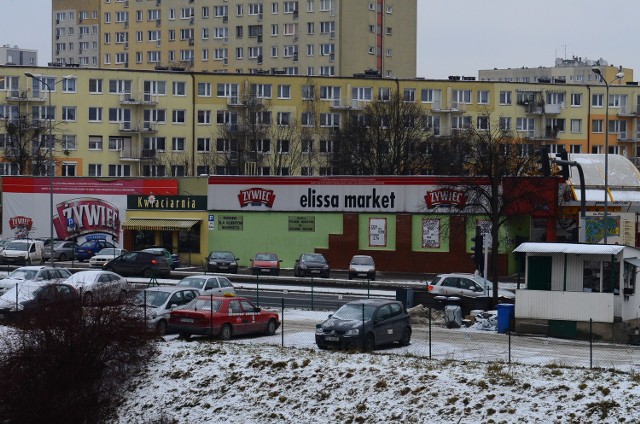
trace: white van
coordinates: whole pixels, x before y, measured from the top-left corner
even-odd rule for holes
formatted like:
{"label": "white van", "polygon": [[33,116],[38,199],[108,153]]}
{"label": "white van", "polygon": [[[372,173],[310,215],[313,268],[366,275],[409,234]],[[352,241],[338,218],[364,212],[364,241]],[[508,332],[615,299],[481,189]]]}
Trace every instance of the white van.
{"label": "white van", "polygon": [[28,239],[17,239],[9,242],[0,253],[0,263],[7,264],[24,264],[28,265],[37,264],[42,264],[44,261],[43,253],[44,249],[44,241]]}

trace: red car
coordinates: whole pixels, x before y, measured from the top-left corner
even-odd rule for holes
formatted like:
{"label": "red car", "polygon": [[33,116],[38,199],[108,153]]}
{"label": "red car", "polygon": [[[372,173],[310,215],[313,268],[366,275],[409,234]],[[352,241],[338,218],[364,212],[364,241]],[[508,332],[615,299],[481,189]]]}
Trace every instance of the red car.
{"label": "red car", "polygon": [[221,296],[201,295],[182,308],[171,311],[168,326],[170,332],[178,333],[181,338],[189,338],[192,334],[216,336],[226,341],[235,335],[259,333],[272,336],[280,325],[279,314],[275,312],[269,312],[257,307],[246,298],[231,296]]}
{"label": "red car", "polygon": [[280,263],[283,261],[274,253],[258,253],[251,259],[252,265],[251,267],[253,275],[265,274],[269,274],[278,276],[280,273]]}

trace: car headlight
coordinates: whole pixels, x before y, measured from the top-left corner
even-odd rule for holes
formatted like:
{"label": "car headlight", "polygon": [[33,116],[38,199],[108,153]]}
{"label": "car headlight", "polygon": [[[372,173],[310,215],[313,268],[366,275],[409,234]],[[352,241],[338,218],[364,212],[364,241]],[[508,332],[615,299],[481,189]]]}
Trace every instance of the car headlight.
{"label": "car headlight", "polygon": [[351,329],[345,332],[345,336],[355,336],[359,335],[360,332],[359,329],[355,328],[357,329]]}
{"label": "car headlight", "polygon": [[215,261],[210,261],[208,262],[212,265],[217,265],[217,262]]}
{"label": "car headlight", "polygon": [[324,329],[323,329],[321,324],[317,324],[316,327],[316,334],[322,334],[324,333]]}
{"label": "car headlight", "polygon": [[306,266],[308,265],[303,264],[302,265],[301,263],[300,268],[305,269],[309,268]]}

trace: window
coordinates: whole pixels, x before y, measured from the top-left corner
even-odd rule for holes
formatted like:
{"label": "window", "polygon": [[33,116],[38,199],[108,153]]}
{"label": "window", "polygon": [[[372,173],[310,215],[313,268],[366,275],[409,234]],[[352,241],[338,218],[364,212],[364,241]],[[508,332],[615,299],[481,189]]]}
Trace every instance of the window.
{"label": "window", "polygon": [[471,117],[469,116],[456,116],[451,118],[452,120],[452,129],[459,129],[457,130],[470,129],[471,127]]}
{"label": "window", "polygon": [[218,138],[216,141],[216,152],[221,153],[223,153],[235,151],[232,145],[231,140],[224,138]]}
{"label": "window", "polygon": [[186,110],[173,110],[172,113],[172,123],[177,124],[183,124],[187,121],[185,121],[186,114]]}
{"label": "window", "polygon": [[108,145],[109,150],[114,151],[121,151],[123,146],[124,142],[123,138],[119,137],[109,137],[109,147]]}
{"label": "window", "polygon": [[65,121],[76,121],[76,107],[74,106],[63,106],[62,109],[62,120]]}
{"label": "window", "polygon": [[73,135],[66,134],[61,136],[61,141],[62,149],[65,151],[76,150],[77,148],[77,140],[76,142],[77,136]]}
{"label": "window", "polygon": [[415,102],[415,89],[413,88],[406,88],[408,89],[404,89],[403,96],[404,101],[411,102]]}
{"label": "window", "polygon": [[314,127],[315,125],[315,116],[313,112],[302,112],[301,119],[301,126],[306,127]]}
{"label": "window", "polygon": [[311,139],[303,139],[301,142],[301,147],[302,153],[307,154],[309,154],[313,152],[313,140]]}
{"label": "window", "polygon": [[290,99],[291,97],[291,86],[289,85],[285,85],[279,84],[278,87],[278,98],[281,99]]}
{"label": "window", "polygon": [[320,126],[323,127],[339,127],[340,125],[340,116],[342,116],[338,113],[320,113]]}
{"label": "window", "polygon": [[547,104],[552,104],[563,105],[565,102],[565,93],[561,92],[549,92],[551,93],[547,93]]}
{"label": "window", "polygon": [[572,93],[571,96],[571,106],[574,107],[580,107],[582,104],[582,93]]}
{"label": "window", "polygon": [[100,107],[89,107],[89,121],[92,122],[101,122],[102,120],[102,108]]}
{"label": "window", "polygon": [[500,91],[499,98],[499,103],[502,105],[510,105],[512,102],[512,92],[510,91]]}
{"label": "window", "polygon": [[283,154],[287,154],[290,153],[290,140],[284,139],[278,139],[276,145],[277,153]]}
{"label": "window", "polygon": [[144,137],[143,142],[143,149],[147,150],[166,151],[166,139],[163,137]]}
{"label": "window", "polygon": [[201,82],[197,83],[198,96],[203,97],[211,97],[211,83]]}
{"label": "window", "polygon": [[581,145],[570,145],[570,153],[574,153],[578,154],[581,153]]}
{"label": "window", "polygon": [[592,106],[600,108],[603,107],[604,97],[604,95],[602,94],[592,94]]}
{"label": "window", "polygon": [[198,110],[197,113],[197,123],[200,124],[211,124],[211,111],[209,110]]}
{"label": "window", "polygon": [[185,150],[185,138],[183,137],[173,137],[172,139],[172,143],[171,148],[173,151],[180,152]]}
{"label": "window", "polygon": [[352,98],[353,100],[362,101],[371,101],[372,99],[372,87],[356,87],[352,88]]}
{"label": "window", "polygon": [[489,130],[489,118],[486,116],[478,116],[477,119],[477,129],[482,130]]}
{"label": "window", "polygon": [[102,165],[100,164],[89,164],[88,167],[88,175],[94,177],[101,177],[102,175]]}
{"label": "window", "polygon": [[428,89],[422,89],[421,92],[421,102],[426,103],[436,103],[440,101],[440,90]]}
{"label": "window", "polygon": [[583,121],[580,119],[571,119],[571,132],[574,133],[581,133],[582,131],[581,122]]}
{"label": "window", "polygon": [[471,102],[472,94],[471,90],[453,90],[453,100],[455,103],[462,104],[470,104]]}
{"label": "window", "polygon": [[592,120],[592,132],[595,133],[602,133],[603,131],[603,120],[599,119],[596,119]]}
{"label": "window", "polygon": [[310,22],[308,23],[307,24],[307,34],[311,35],[314,34],[315,28],[314,22]]}
{"label": "window", "polygon": [[131,94],[132,81],[130,80],[109,80],[109,94]]}
{"label": "window", "polygon": [[173,95],[176,96],[185,96],[186,94],[186,83],[182,81],[174,81],[173,84]]}
{"label": "window", "polygon": [[534,131],[535,127],[535,119],[533,118],[516,118],[516,130],[518,131],[529,132]]}
{"label": "window", "polygon": [[290,124],[290,119],[291,113],[289,112],[278,112],[277,115],[277,124],[280,126],[289,126]]}
{"label": "window", "polygon": [[197,152],[202,153],[207,153],[211,151],[211,140],[210,138],[206,138],[200,137],[202,138],[197,138],[196,147]]}
{"label": "window", "polygon": [[88,145],[89,150],[102,150],[103,146],[103,140],[102,136],[89,136]]}
{"label": "window", "polygon": [[252,151],[267,154],[271,152],[271,140],[269,139],[259,139],[254,142],[252,147]]}
{"label": "window", "polygon": [[131,176],[131,174],[130,165],[110,165],[108,166],[109,172],[108,170],[109,174],[108,176],[113,177],[127,177]]}
{"label": "window", "polygon": [[251,84],[250,91],[251,89],[251,96],[258,98],[271,98],[271,84]]}
{"label": "window", "polygon": [[489,104],[489,91],[481,90],[477,92],[477,103],[480,104]]}
{"label": "window", "polygon": [[217,86],[217,97],[233,98],[237,98],[238,94],[238,84],[218,83]]}
{"label": "window", "polygon": [[164,165],[143,165],[143,167],[142,172],[143,176],[152,177],[162,177],[166,176],[166,170]]}
{"label": "window", "polygon": [[302,88],[302,99],[305,100],[311,100],[315,99],[315,87],[312,85],[303,85]]}
{"label": "window", "polygon": [[334,145],[333,140],[320,140],[320,144],[319,149],[320,153],[326,154],[333,153],[333,147]]}
{"label": "window", "polygon": [[341,87],[337,86],[336,87],[330,86],[321,86],[320,89],[320,99],[323,100],[340,100],[340,93]]}

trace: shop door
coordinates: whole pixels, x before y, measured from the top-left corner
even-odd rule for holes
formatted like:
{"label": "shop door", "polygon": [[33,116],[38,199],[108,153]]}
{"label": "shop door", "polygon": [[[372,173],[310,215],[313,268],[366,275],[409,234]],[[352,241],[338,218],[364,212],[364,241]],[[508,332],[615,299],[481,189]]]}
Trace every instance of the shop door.
{"label": "shop door", "polygon": [[527,288],[531,290],[542,290],[551,291],[551,277],[552,257],[548,256],[528,256],[527,279]]}

